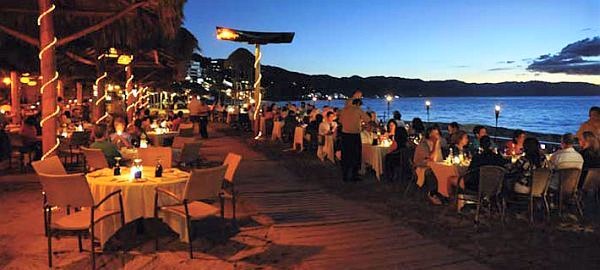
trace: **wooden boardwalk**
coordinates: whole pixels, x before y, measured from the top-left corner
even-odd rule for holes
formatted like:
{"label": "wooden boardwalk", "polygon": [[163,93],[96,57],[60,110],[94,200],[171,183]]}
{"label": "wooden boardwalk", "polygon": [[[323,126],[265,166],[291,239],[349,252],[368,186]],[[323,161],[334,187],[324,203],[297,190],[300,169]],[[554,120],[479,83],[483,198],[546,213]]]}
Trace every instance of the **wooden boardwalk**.
{"label": "wooden boardwalk", "polygon": [[358,203],[345,200],[324,191],[316,185],[303,183],[295,176],[276,161],[269,160],[235,138],[223,137],[207,141],[207,150],[217,160],[223,157],[228,150],[242,154],[244,158],[236,177],[237,185],[243,205],[252,210],[252,218],[269,229],[265,236],[272,245],[279,247],[285,253],[304,253],[300,260],[288,267],[300,269],[487,269],[466,255],[454,251],[438,243],[432,239],[428,239],[401,224],[393,222],[389,218],[372,212]]}

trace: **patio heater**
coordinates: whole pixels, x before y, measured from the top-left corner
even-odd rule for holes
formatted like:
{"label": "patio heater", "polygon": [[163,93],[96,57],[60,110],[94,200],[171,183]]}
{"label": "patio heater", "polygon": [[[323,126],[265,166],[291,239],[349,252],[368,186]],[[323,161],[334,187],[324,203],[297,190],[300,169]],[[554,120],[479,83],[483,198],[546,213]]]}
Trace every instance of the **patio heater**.
{"label": "patio heater", "polygon": [[[254,98],[256,106],[253,117],[256,122],[257,116],[260,109],[262,100],[261,87],[261,81],[262,77],[260,69],[260,61],[262,57],[261,50],[261,45],[276,43],[291,43],[294,37],[295,33],[291,32],[260,32],[239,30],[217,26],[216,29],[217,39],[245,43],[255,45],[255,58],[254,67],[255,73],[254,80]],[[259,130],[257,138],[261,135]]]}

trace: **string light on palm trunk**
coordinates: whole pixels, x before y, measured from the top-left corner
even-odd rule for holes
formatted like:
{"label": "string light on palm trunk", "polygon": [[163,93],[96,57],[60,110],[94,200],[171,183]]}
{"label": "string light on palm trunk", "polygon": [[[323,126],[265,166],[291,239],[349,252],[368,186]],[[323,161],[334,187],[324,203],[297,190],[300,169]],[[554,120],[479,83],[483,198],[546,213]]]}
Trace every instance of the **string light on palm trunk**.
{"label": "string light on palm trunk", "polygon": [[[106,99],[107,99],[108,93],[105,87],[103,96],[99,98],[98,99],[95,103],[96,106],[99,106],[100,102],[101,102]],[[96,87],[98,87],[99,82],[107,77],[107,73],[105,71],[101,76],[96,79]],[[100,123],[109,116],[108,112],[106,110],[104,114],[104,115],[98,119],[95,123],[98,124]]]}
{"label": "string light on palm trunk", "polygon": [[[57,42],[57,38],[54,36],[51,42],[45,45],[39,52],[38,57],[41,63],[43,63],[44,54],[54,47]],[[40,122],[40,127],[44,128],[43,127],[45,123],[53,118],[57,117],[60,113],[60,107],[57,105],[54,112],[42,118]],[[56,7],[53,3],[48,9],[44,11],[38,16],[37,21],[38,26],[41,26],[42,19],[46,16],[50,15],[56,8]],[[40,87],[40,93],[43,94],[45,90],[45,88],[57,81],[59,76],[59,72],[55,72],[54,76]],[[57,137],[55,145],[42,155],[41,159],[43,160],[49,156],[55,151],[57,150],[60,145],[60,141]]]}
{"label": "string light on palm trunk", "polygon": [[[254,119],[256,119],[261,105],[262,99],[262,94],[258,88],[259,93],[256,102],[256,108],[254,111]],[[255,58],[254,66],[255,70],[260,68],[260,61],[262,57],[262,53],[258,50],[257,49],[257,54]],[[260,85],[262,78],[262,74],[258,73],[257,79],[254,83],[254,89],[257,89]]]}

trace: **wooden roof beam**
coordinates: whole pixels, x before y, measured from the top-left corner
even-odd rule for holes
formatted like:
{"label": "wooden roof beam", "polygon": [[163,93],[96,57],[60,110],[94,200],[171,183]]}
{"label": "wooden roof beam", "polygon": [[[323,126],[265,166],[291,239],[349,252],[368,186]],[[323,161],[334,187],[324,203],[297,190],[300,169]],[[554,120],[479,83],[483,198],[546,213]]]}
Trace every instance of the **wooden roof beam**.
{"label": "wooden roof beam", "polygon": [[[82,16],[86,17],[90,16],[101,17],[106,17],[114,15],[116,11],[92,11],[80,10],[64,9],[56,9],[57,14],[65,15]],[[0,8],[0,12],[15,13],[32,14],[39,15],[39,10],[33,10],[17,8]]]}
{"label": "wooden roof beam", "polygon": [[5,32],[5,33],[14,37],[20,40],[32,45],[36,47],[39,47],[39,40],[36,38],[32,37],[28,35],[0,24],[0,30]]}
{"label": "wooden roof beam", "polygon": [[83,64],[95,66],[96,64],[95,62],[91,60],[78,55],[72,52],[68,51],[64,53],[66,56],[80,63],[84,63]]}

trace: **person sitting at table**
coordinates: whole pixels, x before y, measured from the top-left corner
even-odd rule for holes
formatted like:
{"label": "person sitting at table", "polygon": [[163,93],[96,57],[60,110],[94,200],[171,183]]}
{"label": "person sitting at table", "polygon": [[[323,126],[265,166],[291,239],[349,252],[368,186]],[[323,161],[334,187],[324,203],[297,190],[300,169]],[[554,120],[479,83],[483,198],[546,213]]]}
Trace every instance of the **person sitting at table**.
{"label": "person sitting at table", "polygon": [[443,196],[437,192],[437,180],[430,167],[430,162],[442,162],[442,156],[440,143],[441,143],[440,137],[441,137],[439,128],[435,126],[426,128],[424,138],[416,147],[413,160],[415,166],[424,170],[425,184],[428,191],[427,195],[429,199],[433,204],[437,205],[441,204]]}
{"label": "person sitting at table", "polygon": [[449,143],[450,143],[449,148],[454,156],[463,155],[468,154],[468,149],[469,139],[468,135],[465,131],[461,130],[457,130],[459,131],[454,132],[451,137]]}
{"label": "person sitting at table", "polygon": [[508,165],[510,161],[506,159],[501,155],[493,151],[492,144],[492,139],[487,135],[480,138],[480,146],[482,149],[482,153],[476,153],[473,157],[469,166],[469,171],[475,171],[471,174],[465,180],[464,184],[466,189],[473,190],[477,191],[479,184],[479,168],[482,166],[486,166],[490,165],[495,166],[500,166],[504,167]]}
{"label": "person sitting at table", "polygon": [[525,131],[521,130],[522,129],[518,129],[514,131],[513,136],[511,141],[507,142],[505,150],[505,154],[508,155],[514,156],[515,155],[521,155],[523,152],[523,143],[527,136],[526,135]]}
{"label": "person sitting at table", "polygon": [[71,116],[71,112],[69,111],[64,111],[60,117],[60,123],[61,125],[65,125],[67,126],[71,124],[72,123]]}
{"label": "person sitting at table", "polygon": [[425,127],[421,119],[417,117],[414,117],[412,121],[409,130],[409,136],[412,136],[418,138],[419,140],[420,141],[425,130]]}
{"label": "person sitting at table", "polygon": [[583,139],[580,143],[582,149],[580,152],[584,160],[580,181],[582,186],[583,184],[584,191],[590,191],[590,189],[599,188],[600,183],[584,183],[587,176],[589,169],[596,168],[600,168],[600,141],[593,132],[587,131],[582,133],[582,137]]}
{"label": "person sitting at table", "polygon": [[400,111],[396,110],[393,113],[393,118],[392,118],[395,122],[396,123],[396,127],[399,127],[406,128],[406,126],[405,122],[401,119],[402,117]]}
{"label": "person sitting at table", "polygon": [[451,138],[453,134],[459,131],[460,129],[460,127],[458,123],[456,122],[451,122],[447,127],[447,133],[446,138],[445,136],[447,142],[451,142],[452,140]]}
{"label": "person sitting at table", "polygon": [[[550,166],[553,171],[563,169],[570,169],[572,168],[581,170],[583,166],[584,160],[581,154],[578,153],[573,147],[575,140],[575,136],[570,133],[565,133],[561,138],[561,149],[552,154],[550,158]],[[549,187],[553,190],[559,190],[559,177],[557,173],[553,173],[551,179]]]}
{"label": "person sitting at table", "polygon": [[513,179],[509,183],[509,187],[513,188],[514,192],[522,194],[529,194],[534,169],[548,167],[547,161],[544,154],[542,153],[539,141],[535,137],[530,137],[525,139],[523,146],[524,155],[520,157],[512,167],[509,174],[513,176]]}
{"label": "person sitting at table", "polygon": [[397,122],[393,119],[392,119],[390,120],[389,120],[386,126],[386,128],[387,134],[390,139],[394,140],[395,133],[398,126]]}
{"label": "person sitting at table", "polygon": [[19,132],[23,139],[23,144],[26,145],[31,145],[35,144],[38,140],[37,139],[37,130],[36,126],[37,124],[36,120],[33,116],[29,116],[23,121],[23,125],[21,127],[20,132]]}
{"label": "person sitting at table", "polygon": [[117,120],[114,124],[114,128],[115,132],[110,135],[110,139],[113,144],[120,148],[121,147],[132,147],[131,140],[131,135],[127,132],[125,130],[125,126],[124,122],[118,121]]}
{"label": "person sitting at table", "polygon": [[115,165],[115,157],[122,157],[116,145],[107,139],[107,126],[104,124],[100,124],[95,126],[93,131],[94,135],[94,142],[90,146],[91,148],[98,149],[102,150],[108,164],[111,167]]}
{"label": "person sitting at table", "polygon": [[[482,150],[480,146],[480,138],[488,135],[486,127],[480,125],[476,125],[473,129],[473,133],[475,137],[475,138],[471,143],[470,147],[469,148],[470,151],[473,155],[477,153]],[[490,147],[494,148],[497,146],[492,142],[492,146]]]}
{"label": "person sitting at table", "polygon": [[182,121],[183,117],[184,116],[183,111],[179,111],[173,118],[171,122],[173,131],[174,130],[179,130],[179,127]]}
{"label": "person sitting at table", "polygon": [[384,175],[386,180],[395,182],[396,181],[404,182],[413,180],[414,176],[413,169],[413,149],[410,148],[408,132],[405,128],[398,128],[394,134],[392,144],[390,148],[390,152],[386,154],[384,161]]}
{"label": "person sitting at table", "polygon": [[130,125],[127,129],[130,136],[130,141],[132,146],[137,147],[139,147],[142,135],[147,138],[148,137],[145,131],[143,130],[142,125],[142,120],[140,119],[135,119],[133,125]]}

